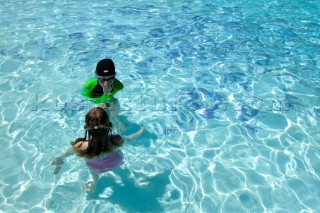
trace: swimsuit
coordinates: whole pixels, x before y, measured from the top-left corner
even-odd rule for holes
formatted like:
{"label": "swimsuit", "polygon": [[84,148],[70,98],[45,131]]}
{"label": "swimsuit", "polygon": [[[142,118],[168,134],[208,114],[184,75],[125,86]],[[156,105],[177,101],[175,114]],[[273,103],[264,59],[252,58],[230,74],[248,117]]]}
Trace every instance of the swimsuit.
{"label": "swimsuit", "polygon": [[103,156],[104,157],[98,157],[87,159],[86,160],[87,166],[93,171],[97,174],[98,174],[113,170],[116,167],[122,164],[123,162],[123,155],[122,151],[118,149],[118,150]]}

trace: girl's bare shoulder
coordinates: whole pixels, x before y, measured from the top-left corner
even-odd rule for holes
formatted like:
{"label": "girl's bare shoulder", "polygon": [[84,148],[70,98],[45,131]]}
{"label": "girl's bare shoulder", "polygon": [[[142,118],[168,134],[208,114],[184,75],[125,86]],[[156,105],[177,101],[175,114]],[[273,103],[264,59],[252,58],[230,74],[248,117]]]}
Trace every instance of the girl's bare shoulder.
{"label": "girl's bare shoulder", "polygon": [[86,140],[84,141],[78,141],[74,143],[73,148],[75,150],[80,150],[78,151],[82,150],[80,151],[85,150],[88,148],[88,141]]}

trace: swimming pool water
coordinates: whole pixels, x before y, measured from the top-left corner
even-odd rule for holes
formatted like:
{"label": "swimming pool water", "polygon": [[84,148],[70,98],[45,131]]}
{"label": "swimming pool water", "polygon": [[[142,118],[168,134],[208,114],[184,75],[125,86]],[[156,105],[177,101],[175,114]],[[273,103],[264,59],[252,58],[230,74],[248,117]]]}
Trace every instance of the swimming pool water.
{"label": "swimming pool water", "polygon": [[[39,1],[1,1],[0,38],[0,117],[1,121],[0,190],[0,210],[6,212],[320,212],[320,145],[319,126],[320,32],[319,1],[307,0],[290,1],[286,0],[185,1],[181,2],[160,0],[146,1]],[[126,87],[117,95],[122,109],[121,116],[127,120],[126,126],[117,126],[115,131],[128,133],[142,125],[149,130],[143,136],[124,147],[125,164],[100,178],[96,196],[87,196],[83,187],[90,177],[83,160],[73,157],[67,158],[60,174],[54,176],[51,160],[69,147],[69,142],[83,135],[84,114],[94,105],[85,100],[80,94],[84,81],[93,76],[96,63],[107,56],[114,60],[118,77]]]}

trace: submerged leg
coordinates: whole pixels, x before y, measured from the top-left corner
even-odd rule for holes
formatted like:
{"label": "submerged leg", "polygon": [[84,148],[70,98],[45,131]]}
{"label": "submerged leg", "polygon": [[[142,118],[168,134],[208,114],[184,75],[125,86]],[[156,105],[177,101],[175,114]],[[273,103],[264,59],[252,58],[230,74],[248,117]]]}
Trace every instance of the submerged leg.
{"label": "submerged leg", "polygon": [[86,185],[86,191],[87,193],[92,195],[95,194],[97,182],[99,178],[99,175],[98,175],[93,171],[90,169],[89,170],[90,172],[92,177],[92,181],[89,181]]}

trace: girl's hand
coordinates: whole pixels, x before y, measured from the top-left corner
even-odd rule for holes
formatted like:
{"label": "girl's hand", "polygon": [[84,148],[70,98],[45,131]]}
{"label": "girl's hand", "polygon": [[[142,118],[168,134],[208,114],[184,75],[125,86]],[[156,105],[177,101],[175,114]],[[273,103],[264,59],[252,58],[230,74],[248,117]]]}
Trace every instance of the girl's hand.
{"label": "girl's hand", "polygon": [[53,159],[51,165],[55,165],[56,167],[54,171],[54,174],[60,173],[59,172],[61,169],[61,167],[64,163],[63,159],[73,154],[74,154],[73,148],[71,146],[67,151],[60,156]]}
{"label": "girl's hand", "polygon": [[58,157],[56,159],[55,157],[52,161],[52,164],[50,165],[60,166],[64,163],[62,158]]}
{"label": "girl's hand", "polygon": [[53,171],[54,175],[55,175],[59,173],[61,169],[62,164],[64,163],[62,158],[58,157],[56,159],[55,157],[52,161],[52,164],[50,165],[54,165],[56,166],[54,172]]}
{"label": "girl's hand", "polygon": [[125,137],[126,138],[130,140],[132,140],[140,136],[146,129],[145,127],[141,127],[138,131],[130,135]]}
{"label": "girl's hand", "polygon": [[104,103],[100,103],[98,106],[101,108],[105,109],[106,108],[106,104]]}
{"label": "girl's hand", "polygon": [[55,175],[59,173],[61,169],[61,166],[56,166],[54,172],[53,171],[54,175]]}

